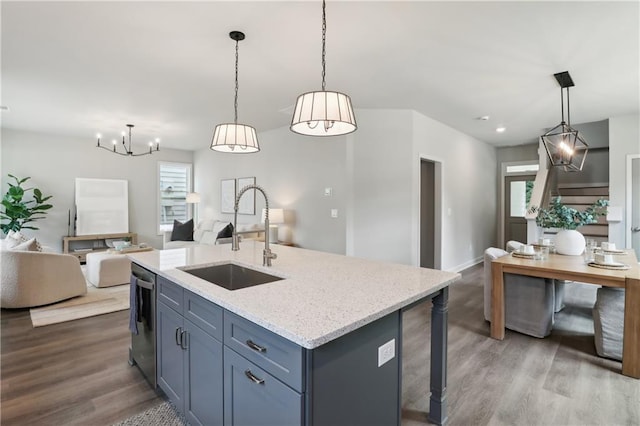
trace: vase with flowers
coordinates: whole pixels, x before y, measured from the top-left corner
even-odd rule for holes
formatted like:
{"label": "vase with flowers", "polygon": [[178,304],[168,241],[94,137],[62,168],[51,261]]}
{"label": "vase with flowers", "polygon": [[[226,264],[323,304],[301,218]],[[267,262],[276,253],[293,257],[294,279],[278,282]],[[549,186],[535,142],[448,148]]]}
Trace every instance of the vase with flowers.
{"label": "vase with flowers", "polygon": [[584,251],[585,245],[585,241],[584,236],[576,229],[582,226],[597,223],[598,217],[606,215],[606,208],[609,204],[609,200],[601,199],[597,200],[583,211],[564,205],[561,201],[561,197],[559,196],[552,199],[548,208],[540,208],[535,206],[530,209],[530,213],[537,213],[536,221],[537,225],[543,228],[554,228],[558,229],[555,240],[555,248],[557,253],[567,255],[580,255]]}

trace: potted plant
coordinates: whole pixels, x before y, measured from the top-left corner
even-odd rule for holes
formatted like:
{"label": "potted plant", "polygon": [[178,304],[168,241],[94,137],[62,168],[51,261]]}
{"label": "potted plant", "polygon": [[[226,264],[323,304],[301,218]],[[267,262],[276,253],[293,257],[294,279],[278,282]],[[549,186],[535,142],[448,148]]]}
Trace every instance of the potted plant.
{"label": "potted plant", "polygon": [[582,226],[597,223],[597,218],[606,214],[606,208],[609,204],[609,200],[599,199],[583,211],[564,205],[561,201],[561,196],[553,198],[548,208],[540,208],[535,206],[530,209],[530,213],[537,213],[536,221],[537,225],[543,228],[556,228],[560,230],[556,233],[555,244],[556,252],[560,254],[569,255],[581,255],[585,247],[585,241],[584,236],[576,229]]}
{"label": "potted plant", "polygon": [[[44,196],[39,188],[23,188],[21,185],[31,178],[29,177],[20,179],[10,174],[7,175],[14,180],[16,184],[9,182],[9,190],[4,194],[2,201],[4,212],[0,213],[0,220],[2,220],[0,228],[6,235],[10,230],[17,231],[24,229],[32,229],[36,230],[40,228],[27,224],[44,218],[48,210],[52,208],[52,205],[45,202],[53,196]],[[31,192],[32,198],[27,200],[24,198]]]}

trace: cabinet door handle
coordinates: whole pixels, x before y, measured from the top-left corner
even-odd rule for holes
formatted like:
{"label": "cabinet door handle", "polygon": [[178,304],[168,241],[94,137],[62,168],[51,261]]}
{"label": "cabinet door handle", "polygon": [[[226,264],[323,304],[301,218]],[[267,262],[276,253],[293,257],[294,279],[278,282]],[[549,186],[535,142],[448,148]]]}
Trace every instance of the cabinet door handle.
{"label": "cabinet door handle", "polygon": [[182,346],[182,329],[181,327],[177,327],[175,331],[175,339],[176,345],[183,347]]}
{"label": "cabinet door handle", "polygon": [[249,369],[245,370],[245,374],[250,380],[256,384],[264,384],[264,379],[261,379],[255,376]]}
{"label": "cabinet door handle", "polygon": [[180,340],[181,344],[180,345],[183,350],[187,350],[188,348],[188,334],[187,330],[185,330],[181,332],[180,336]]}
{"label": "cabinet door handle", "polygon": [[247,346],[256,351],[262,353],[267,351],[267,348],[266,348],[255,343],[251,340],[250,339],[246,341]]}

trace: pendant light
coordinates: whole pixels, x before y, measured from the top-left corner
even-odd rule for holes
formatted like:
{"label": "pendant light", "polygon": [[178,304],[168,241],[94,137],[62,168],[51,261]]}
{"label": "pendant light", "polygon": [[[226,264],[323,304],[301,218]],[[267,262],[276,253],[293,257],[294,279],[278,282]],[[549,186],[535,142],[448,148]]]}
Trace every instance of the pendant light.
{"label": "pendant light", "polygon": [[257,133],[254,127],[242,124],[238,124],[238,61],[238,42],[245,39],[245,34],[239,31],[231,31],[229,37],[236,42],[235,65],[235,87],[234,110],[234,123],[225,123],[217,125],[214,131],[211,144],[210,149],[221,152],[232,153],[254,153],[260,150],[257,137]]}
{"label": "pendant light", "polygon": [[[562,119],[560,124],[541,136],[544,145],[549,157],[552,166],[560,167],[565,171],[573,172],[582,170],[588,150],[588,146],[581,134],[570,126],[570,115],[569,88],[575,86],[568,71],[553,74],[561,88],[561,101]],[[565,123],[564,108],[564,93],[565,89],[567,97],[567,120]]]}
{"label": "pendant light", "polygon": [[326,5],[324,0],[322,4],[322,90],[303,94],[298,97],[295,108],[290,128],[293,132],[310,136],[336,136],[354,132],[357,128],[350,97],[343,93],[325,90],[326,62]]}

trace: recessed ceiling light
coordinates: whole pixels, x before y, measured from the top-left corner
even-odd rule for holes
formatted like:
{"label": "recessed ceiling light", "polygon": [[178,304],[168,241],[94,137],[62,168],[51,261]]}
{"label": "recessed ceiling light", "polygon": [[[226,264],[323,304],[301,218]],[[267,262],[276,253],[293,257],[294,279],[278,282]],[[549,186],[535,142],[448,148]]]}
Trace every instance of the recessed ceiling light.
{"label": "recessed ceiling light", "polygon": [[501,133],[505,132],[506,130],[506,128],[501,126],[496,128],[496,132]]}

